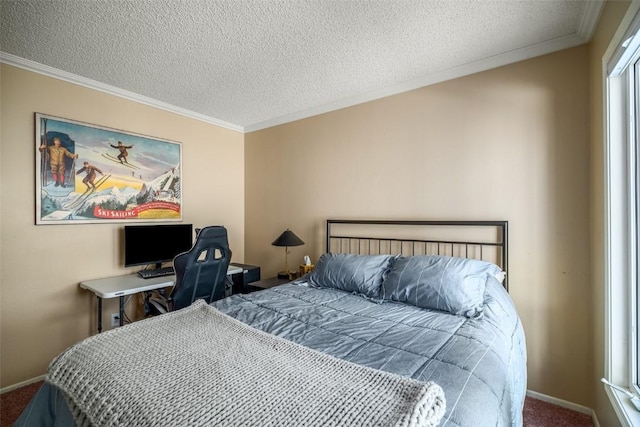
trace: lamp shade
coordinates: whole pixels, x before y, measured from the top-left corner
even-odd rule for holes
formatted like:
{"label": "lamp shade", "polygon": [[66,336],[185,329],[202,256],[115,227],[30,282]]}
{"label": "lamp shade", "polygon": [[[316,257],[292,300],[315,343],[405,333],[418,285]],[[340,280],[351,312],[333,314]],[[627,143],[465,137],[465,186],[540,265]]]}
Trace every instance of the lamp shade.
{"label": "lamp shade", "polygon": [[272,242],[272,246],[280,246],[284,247],[297,246],[303,245],[304,243],[297,235],[287,228],[277,239]]}

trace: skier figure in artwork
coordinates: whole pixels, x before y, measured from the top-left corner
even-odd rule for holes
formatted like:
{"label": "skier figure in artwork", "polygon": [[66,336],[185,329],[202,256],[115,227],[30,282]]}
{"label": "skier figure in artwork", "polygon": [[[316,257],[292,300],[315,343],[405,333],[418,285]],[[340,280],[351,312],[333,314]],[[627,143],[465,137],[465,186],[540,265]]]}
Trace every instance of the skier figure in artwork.
{"label": "skier figure in artwork", "polygon": [[46,146],[45,144],[40,145],[39,149],[42,153],[47,149],[49,156],[50,168],[56,187],[60,186],[64,187],[65,175],[66,169],[64,156],[74,159],[78,158],[78,154],[72,154],[66,148],[61,145],[61,141],[59,137],[55,137],[53,140],[53,145]]}
{"label": "skier figure in artwork", "polygon": [[97,189],[94,182],[96,177],[96,172],[97,172],[104,176],[104,173],[98,168],[92,165],[86,161],[83,163],[84,167],[78,170],[76,174],[81,174],[82,172],[86,172],[86,175],[82,182],[87,186],[87,191],[91,189]]}
{"label": "skier figure in artwork", "polygon": [[121,141],[118,141],[118,145],[116,147],[112,144],[109,145],[113,148],[114,148],[118,149],[120,153],[117,157],[118,160],[120,160],[120,163],[129,163],[127,160],[128,153],[127,150],[133,148],[133,145],[129,146],[125,146]]}

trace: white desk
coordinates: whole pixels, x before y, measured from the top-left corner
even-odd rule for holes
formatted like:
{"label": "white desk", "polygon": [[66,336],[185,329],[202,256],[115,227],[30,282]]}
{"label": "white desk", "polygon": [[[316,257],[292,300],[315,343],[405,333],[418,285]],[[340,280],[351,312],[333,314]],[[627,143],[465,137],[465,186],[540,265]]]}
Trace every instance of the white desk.
{"label": "white desk", "polygon": [[[79,286],[94,293],[98,300],[98,332],[102,332],[102,299],[119,297],[119,312],[120,326],[124,325],[124,296],[141,292],[164,288],[173,286],[175,282],[175,275],[143,279],[136,273],[121,276],[117,276],[80,282]],[[244,272],[242,268],[230,265],[227,271],[227,276]]]}

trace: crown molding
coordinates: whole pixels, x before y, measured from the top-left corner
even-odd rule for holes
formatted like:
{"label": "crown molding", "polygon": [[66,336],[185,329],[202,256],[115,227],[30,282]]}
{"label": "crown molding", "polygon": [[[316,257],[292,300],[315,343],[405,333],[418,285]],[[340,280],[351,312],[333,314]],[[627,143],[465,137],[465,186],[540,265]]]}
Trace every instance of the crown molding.
{"label": "crown molding", "polygon": [[144,96],[93,80],[76,75],[71,73],[0,51],[0,63],[2,63],[20,68],[43,75],[102,92],[173,113],[232,130],[240,132],[244,132],[243,127],[229,123],[198,113]]}
{"label": "crown molding", "polygon": [[375,90],[327,104],[314,107],[271,119],[243,126],[232,124],[198,113],[89,79],[0,51],[0,62],[116,96],[225,128],[244,133],[256,131],[319,115],[439,83],[473,74],[583,44],[589,41],[595,29],[604,5],[604,0],[588,1],[576,33],[525,48],[516,50],[432,74],[391,86]]}
{"label": "crown molding", "polygon": [[586,6],[577,30],[575,34],[586,42],[590,41],[597,26],[598,21],[605,4],[605,0],[594,0],[586,2]]}
{"label": "crown molding", "polygon": [[330,112],[402,93],[450,80],[466,76],[535,57],[584,44],[585,40],[581,37],[574,34],[509,52],[435,73],[395,85],[379,89],[331,103],[297,112],[269,120],[248,125],[244,127],[245,133],[256,131]]}

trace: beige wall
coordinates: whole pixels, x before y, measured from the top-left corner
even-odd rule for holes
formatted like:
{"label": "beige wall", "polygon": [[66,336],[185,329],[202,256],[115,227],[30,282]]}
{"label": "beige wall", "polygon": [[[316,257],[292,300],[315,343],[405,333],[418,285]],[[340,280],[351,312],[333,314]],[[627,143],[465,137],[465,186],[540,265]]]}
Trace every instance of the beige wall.
{"label": "beige wall", "polygon": [[247,261],[261,265],[266,276],[283,268],[283,253],[269,244],[288,226],[307,243],[291,249],[290,259],[298,264],[306,253],[316,260],[323,250],[324,220],[328,218],[439,219],[504,219],[510,221],[510,290],[521,315],[527,335],[529,389],[590,407],[593,402],[591,318],[592,298],[589,264],[589,131],[589,63],[586,45],[500,68],[246,135],[245,150],[246,256]]}
{"label": "beige wall", "polygon": [[616,425],[618,421],[603,387],[598,380],[604,376],[605,353],[604,324],[604,180],[603,98],[603,86],[602,59],[630,3],[626,1],[607,2],[599,21],[597,29],[590,45],[591,107],[591,227],[592,242],[591,246],[593,301],[593,339],[594,371],[592,375],[592,381],[596,384],[594,392],[594,409],[602,426]]}
{"label": "beige wall", "polygon": [[[184,221],[199,226],[223,224],[227,227],[234,260],[244,261],[244,134],[198,121],[3,64],[0,69],[1,77],[1,171],[0,306],[1,388],[45,374],[47,365],[55,355],[71,344],[90,335],[95,329],[95,298],[78,287],[79,281],[127,273],[134,270],[122,268],[122,244],[119,233],[124,224],[53,225],[35,226],[35,176],[34,171],[35,147],[35,126],[34,113],[38,112],[182,142],[183,146],[183,193]],[[109,313],[117,311],[117,300],[108,300],[104,306],[105,322]]]}

